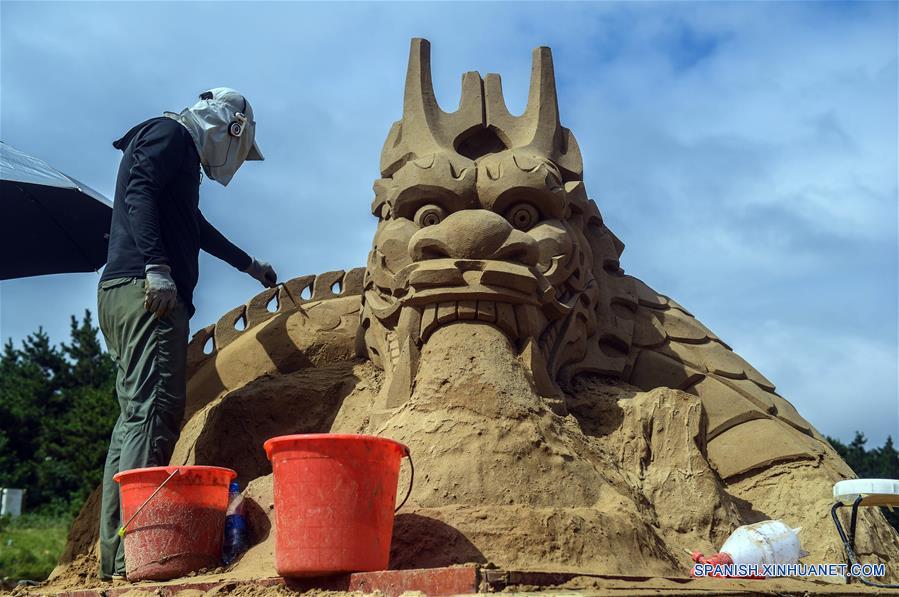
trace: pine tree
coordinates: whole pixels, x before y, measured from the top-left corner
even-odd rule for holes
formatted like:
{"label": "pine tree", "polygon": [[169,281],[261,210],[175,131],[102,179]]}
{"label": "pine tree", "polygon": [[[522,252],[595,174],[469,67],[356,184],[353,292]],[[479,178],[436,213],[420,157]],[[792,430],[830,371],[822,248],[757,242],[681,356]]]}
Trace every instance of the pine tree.
{"label": "pine tree", "polygon": [[899,479],[899,453],[894,447],[892,437],[888,436],[883,446],[874,450],[874,467],[880,477],[893,479]]}
{"label": "pine tree", "polygon": [[72,317],[69,343],[54,348],[41,328],[24,340],[20,349],[7,342],[0,357],[0,419],[6,423],[0,431],[0,485],[27,488],[26,502],[29,509],[44,508],[75,512],[86,496],[100,481],[110,434],[119,410],[114,393],[115,370],[112,360],[103,351],[89,311],[80,322]]}
{"label": "pine tree", "polygon": [[85,386],[100,387],[107,383],[115,374],[113,361],[102,349],[99,339],[99,329],[93,326],[91,312],[86,309],[81,323],[72,315],[70,325],[71,344],[62,344],[62,351],[69,360],[68,376],[67,385],[75,387]]}
{"label": "pine tree", "polygon": [[870,467],[868,460],[868,455],[865,446],[867,439],[862,432],[856,431],[855,435],[852,441],[848,446],[848,460],[853,469],[860,478],[869,477]]}
{"label": "pine tree", "polygon": [[0,485],[27,488],[29,492],[29,502],[43,504],[47,499],[37,482],[36,466],[43,421],[57,411],[58,401],[57,394],[61,371],[66,362],[58,350],[50,345],[48,336],[40,329],[22,341],[22,349],[15,349],[10,341],[6,343],[0,363],[0,420],[4,421],[3,442],[5,446],[0,468]]}

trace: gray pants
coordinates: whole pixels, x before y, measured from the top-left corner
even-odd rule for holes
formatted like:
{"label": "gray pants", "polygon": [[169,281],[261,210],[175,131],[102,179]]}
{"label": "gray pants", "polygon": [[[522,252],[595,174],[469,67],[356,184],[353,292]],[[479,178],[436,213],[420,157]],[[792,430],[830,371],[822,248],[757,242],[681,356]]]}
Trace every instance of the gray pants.
{"label": "gray pants", "polygon": [[117,366],[116,391],[120,412],[112,434],[104,471],[100,520],[100,576],[105,579],[115,575],[125,575],[124,544],[116,532],[123,525],[118,484],[112,479],[116,473],[137,468],[168,465],[178,436],[186,398],[186,357],[189,315],[180,299],[175,309],[160,320],[144,309],[144,278],[119,278],[100,282],[98,290],[98,315],[100,327],[109,351]]}

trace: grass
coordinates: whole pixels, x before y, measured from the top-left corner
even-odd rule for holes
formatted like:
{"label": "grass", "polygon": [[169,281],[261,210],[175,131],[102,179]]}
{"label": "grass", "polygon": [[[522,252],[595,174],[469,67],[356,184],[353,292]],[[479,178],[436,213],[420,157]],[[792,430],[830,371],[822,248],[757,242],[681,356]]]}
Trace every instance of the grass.
{"label": "grass", "polygon": [[0,517],[0,578],[5,584],[23,579],[42,581],[50,574],[63,550],[66,539],[68,527],[71,521],[70,517],[33,514],[26,514],[16,518]]}

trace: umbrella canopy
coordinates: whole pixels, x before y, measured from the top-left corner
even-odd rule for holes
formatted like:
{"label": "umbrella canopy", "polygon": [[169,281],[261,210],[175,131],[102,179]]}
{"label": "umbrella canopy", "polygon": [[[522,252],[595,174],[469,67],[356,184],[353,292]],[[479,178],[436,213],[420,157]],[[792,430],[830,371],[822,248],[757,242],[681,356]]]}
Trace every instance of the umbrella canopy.
{"label": "umbrella canopy", "polygon": [[0,244],[0,280],[56,273],[97,271],[106,261],[108,240],[113,205],[99,193],[55,169],[45,162],[0,142]]}

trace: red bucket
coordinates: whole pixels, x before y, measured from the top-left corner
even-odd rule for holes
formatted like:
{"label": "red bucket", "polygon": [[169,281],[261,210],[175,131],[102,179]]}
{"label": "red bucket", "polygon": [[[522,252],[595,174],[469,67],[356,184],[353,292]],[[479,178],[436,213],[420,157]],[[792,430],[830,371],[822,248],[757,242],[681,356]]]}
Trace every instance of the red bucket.
{"label": "red bucket", "polygon": [[[126,527],[124,539],[125,556],[128,580],[166,580],[179,577],[202,568],[216,567],[220,562],[229,484],[236,476],[236,472],[230,469],[208,466],[182,466],[135,469],[116,474],[113,479],[120,484],[123,523],[127,522],[143,504],[148,503]],[[151,495],[164,483],[164,487],[147,502]],[[180,471],[165,483],[167,478],[176,470]]]}
{"label": "red bucket", "polygon": [[273,467],[276,528],[276,569],[281,576],[311,576],[337,573],[385,570],[388,565],[400,462],[409,452],[408,447],[393,440],[364,435],[309,434],[277,437],[265,442],[264,447]]}

